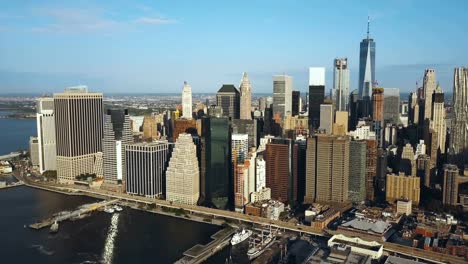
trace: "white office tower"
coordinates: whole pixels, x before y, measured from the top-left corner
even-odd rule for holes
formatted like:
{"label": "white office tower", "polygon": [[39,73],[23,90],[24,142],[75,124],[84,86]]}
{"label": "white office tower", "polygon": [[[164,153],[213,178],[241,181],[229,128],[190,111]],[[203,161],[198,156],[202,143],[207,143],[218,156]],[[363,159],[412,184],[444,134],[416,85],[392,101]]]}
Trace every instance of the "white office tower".
{"label": "white office tower", "polygon": [[252,119],[251,114],[251,96],[252,90],[250,81],[246,72],[244,72],[243,75],[240,85],[240,119],[244,119],[248,120]]}
{"label": "white office tower", "polygon": [[191,205],[196,205],[200,194],[200,179],[196,148],[191,135],[186,133],[182,133],[178,137],[173,150],[166,173],[166,200],[179,203]]}
{"label": "white office tower", "polygon": [[54,105],[54,99],[50,97],[42,97],[37,100],[36,116],[37,126],[37,134],[39,149],[39,167],[40,173],[44,173],[46,171],[56,171],[56,139],[55,128]]}
{"label": "white office tower", "polygon": [[258,192],[262,190],[262,189],[266,187],[266,162],[263,158],[263,155],[259,154],[256,158],[256,191]]}
{"label": "white office tower", "polygon": [[191,119],[192,119],[192,90],[190,84],[189,86],[187,82],[184,82],[184,85],[182,95],[182,112],[183,110],[182,118]]}
{"label": "white office tower", "polygon": [[169,144],[165,141],[157,141],[159,142],[145,143],[137,143],[124,146],[125,152],[126,173],[127,177],[126,184],[126,192],[130,194],[139,195],[152,198],[162,197],[164,190],[166,164],[169,153]]}
{"label": "white office tower", "polygon": [[[107,187],[113,190],[118,184],[122,184],[126,177],[125,172],[124,145],[131,144],[133,143],[133,138],[130,126],[130,117],[128,114],[128,110],[112,109],[108,109],[104,118],[103,156],[103,168],[104,182],[102,187]],[[122,191],[121,185],[118,191]]]}
{"label": "white office tower", "polygon": [[437,132],[438,140],[438,146],[442,154],[445,154],[446,138],[447,130],[445,118],[444,95],[444,94],[439,84],[433,94],[432,116],[431,127]]}
{"label": "white office tower", "polygon": [[282,75],[273,76],[273,116],[279,114],[282,119],[287,115],[285,114],[292,111],[292,92],[293,80],[291,76]]}
{"label": "white office tower", "polygon": [[433,69],[426,69],[424,74],[423,83],[423,89],[425,98],[424,99],[424,120],[429,119],[431,119],[432,115],[432,99],[433,99],[432,95],[435,90],[437,85],[436,78],[435,70]]}
{"label": "white office tower", "polygon": [[103,94],[88,92],[87,86],[80,86],[68,88],[62,93],[58,93],[54,94],[54,106],[57,160],[57,176],[59,182],[69,184],[74,182],[77,176],[88,173],[94,174],[98,177],[102,177],[102,150],[103,128]]}
{"label": "white office tower", "polygon": [[333,94],[333,99],[335,103],[335,111],[348,111],[349,86],[350,75],[349,70],[347,66],[347,58],[336,58],[334,61],[334,71]]}

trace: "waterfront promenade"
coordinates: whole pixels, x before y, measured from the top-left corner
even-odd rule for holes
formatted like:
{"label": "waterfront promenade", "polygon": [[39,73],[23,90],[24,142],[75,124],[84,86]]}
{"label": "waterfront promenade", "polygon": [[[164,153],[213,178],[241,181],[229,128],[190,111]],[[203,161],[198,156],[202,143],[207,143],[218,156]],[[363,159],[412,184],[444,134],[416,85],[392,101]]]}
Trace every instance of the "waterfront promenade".
{"label": "waterfront promenade", "polygon": [[[17,173],[16,175],[19,180],[23,180],[27,186],[68,194],[76,194],[80,193],[94,197],[106,199],[118,199],[130,202],[149,205],[153,205],[157,208],[162,208],[183,209],[185,213],[204,215],[213,219],[224,220],[240,224],[245,223],[252,223],[266,226],[270,225],[274,228],[278,228],[281,230],[294,232],[302,234],[309,234],[314,236],[329,237],[337,233],[337,231],[325,230],[317,229],[310,226],[300,225],[296,225],[291,223],[275,220],[270,220],[265,218],[247,215],[234,212],[204,207],[181,204],[156,199],[130,195],[128,194],[111,192],[98,189],[93,189],[83,186],[74,186],[55,184],[46,184],[30,181]],[[467,263],[465,259],[454,256],[400,245],[392,243],[378,241],[384,245],[384,250],[389,254],[398,254],[429,261],[433,263],[449,263],[458,264]],[[375,238],[358,233],[349,231],[345,232],[339,232],[352,237],[359,237],[365,240],[375,240]]]}

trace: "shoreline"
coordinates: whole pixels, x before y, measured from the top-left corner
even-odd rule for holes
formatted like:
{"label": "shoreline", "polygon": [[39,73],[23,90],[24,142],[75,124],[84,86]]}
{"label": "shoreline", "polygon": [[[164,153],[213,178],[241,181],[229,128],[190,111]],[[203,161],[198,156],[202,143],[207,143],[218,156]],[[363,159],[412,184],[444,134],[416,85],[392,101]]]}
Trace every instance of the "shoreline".
{"label": "shoreline", "polygon": [[[190,221],[207,224],[219,226],[220,227],[227,223],[225,221],[211,218],[209,222],[203,219],[209,219],[198,215],[190,214],[177,215],[173,212],[164,212],[163,210],[143,208],[138,206],[134,203],[127,202],[123,201],[121,204],[128,207],[132,209],[165,216],[173,217]],[[84,196],[97,199],[104,200],[112,198],[104,195],[100,195],[92,193],[77,191],[79,192],[70,192],[58,190],[52,187],[47,187],[26,183],[21,186],[23,186],[61,194],[65,195],[80,196]],[[140,202],[137,204],[140,205],[144,204],[146,203]]]}

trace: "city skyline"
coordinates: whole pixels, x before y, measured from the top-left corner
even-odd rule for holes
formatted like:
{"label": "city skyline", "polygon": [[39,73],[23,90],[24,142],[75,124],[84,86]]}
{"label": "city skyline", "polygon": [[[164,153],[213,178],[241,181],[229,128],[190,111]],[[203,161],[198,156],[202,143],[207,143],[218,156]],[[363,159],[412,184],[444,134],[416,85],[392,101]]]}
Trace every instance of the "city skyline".
{"label": "city skyline", "polygon": [[[84,83],[96,91],[107,93],[125,93],[129,91],[143,93],[161,93],[173,91],[185,80],[192,84],[194,93],[214,93],[222,83],[238,83],[240,73],[249,72],[253,93],[271,93],[271,76],[285,73],[295,79],[293,90],[307,92],[307,71],[310,66],[326,66],[326,94],[332,88],[333,78],[332,71],[334,57],[347,57],[350,65],[350,92],[358,87],[359,42],[366,37],[367,15],[371,17],[370,33],[379,45],[376,57],[376,79],[383,87],[398,87],[403,93],[413,90],[417,81],[422,84],[420,73],[426,68],[434,68],[438,74],[438,80],[444,90],[452,90],[452,69],[463,64],[467,57],[463,51],[468,41],[466,37],[458,33],[463,17],[461,12],[467,4],[463,2],[453,3],[449,6],[437,1],[424,2],[425,7],[439,13],[441,18],[428,18],[432,12],[417,12],[422,1],[393,1],[386,3],[367,2],[358,4],[341,2],[338,10],[334,4],[301,2],[284,5],[278,2],[258,3],[251,4],[249,10],[243,10],[243,20],[220,20],[220,14],[238,12],[245,5],[236,3],[209,3],[214,11],[202,17],[196,16],[190,11],[208,7],[208,3],[199,3],[195,6],[189,2],[176,6],[169,3],[159,3],[157,7],[145,2],[135,3],[120,0],[112,7],[92,2],[71,5],[57,4],[47,1],[31,4],[7,3],[0,14],[0,32],[8,41],[0,44],[3,59],[0,63],[0,94],[15,92],[26,93],[57,92],[68,86]],[[277,29],[288,29],[288,39],[271,41]],[[246,45],[227,41],[241,34],[248,36]],[[345,16],[346,23],[330,22],[318,23],[314,21],[338,21]],[[453,39],[455,35],[457,40],[440,44],[440,39]],[[304,14],[315,14],[314,19],[309,18]],[[202,38],[211,39],[211,42],[201,42]],[[396,48],[400,54],[392,53]],[[36,43],[26,47],[26,43]],[[314,43],[313,49],[308,43]]]}

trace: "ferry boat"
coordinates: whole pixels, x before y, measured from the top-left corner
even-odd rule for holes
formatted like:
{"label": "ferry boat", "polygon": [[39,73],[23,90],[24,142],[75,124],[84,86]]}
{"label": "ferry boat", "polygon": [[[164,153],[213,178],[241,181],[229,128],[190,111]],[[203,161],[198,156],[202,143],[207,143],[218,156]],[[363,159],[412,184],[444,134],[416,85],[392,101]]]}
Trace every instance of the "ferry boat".
{"label": "ferry boat", "polygon": [[233,246],[241,243],[246,240],[252,235],[252,231],[243,229],[242,230],[234,234],[234,235],[231,240],[231,245],[233,245]]}
{"label": "ferry boat", "polygon": [[105,207],[104,212],[111,214],[112,214],[116,211],[112,208],[110,208],[112,207],[106,208]]}
{"label": "ferry boat", "polygon": [[57,233],[59,228],[59,225],[57,221],[55,221],[51,226],[51,227],[49,231],[49,233]]}
{"label": "ferry boat", "polygon": [[249,239],[252,235],[254,233],[250,230],[243,229],[238,231],[238,232],[234,234],[231,240],[231,244],[232,246],[230,252],[230,262],[233,263],[242,264],[246,264],[250,262],[248,256],[247,257],[247,252],[249,248]]}
{"label": "ferry boat", "polygon": [[116,211],[119,212],[123,211],[123,208],[117,205],[116,205],[112,208]]}

